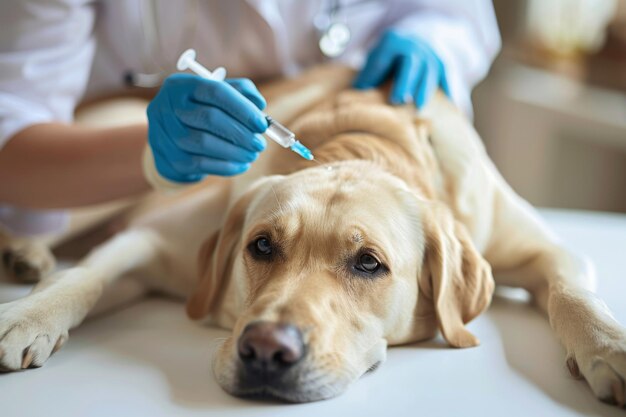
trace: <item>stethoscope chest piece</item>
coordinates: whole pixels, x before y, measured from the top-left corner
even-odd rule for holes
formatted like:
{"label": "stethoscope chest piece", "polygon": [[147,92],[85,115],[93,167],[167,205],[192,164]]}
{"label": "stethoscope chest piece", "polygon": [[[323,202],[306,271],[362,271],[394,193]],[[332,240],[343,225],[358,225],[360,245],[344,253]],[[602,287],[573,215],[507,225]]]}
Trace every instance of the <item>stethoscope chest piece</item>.
{"label": "stethoscope chest piece", "polygon": [[342,54],[346,49],[350,40],[351,35],[349,27],[345,23],[339,22],[333,22],[323,31],[319,41],[319,47],[324,56],[331,58],[334,58]]}

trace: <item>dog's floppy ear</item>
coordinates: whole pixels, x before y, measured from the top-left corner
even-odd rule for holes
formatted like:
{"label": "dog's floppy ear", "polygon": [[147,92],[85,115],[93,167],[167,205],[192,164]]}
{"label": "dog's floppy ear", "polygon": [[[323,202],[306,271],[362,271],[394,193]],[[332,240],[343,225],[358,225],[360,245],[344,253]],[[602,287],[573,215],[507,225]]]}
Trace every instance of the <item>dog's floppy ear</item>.
{"label": "dog's floppy ear", "polygon": [[242,230],[248,206],[261,187],[276,179],[280,176],[272,176],[257,182],[231,207],[221,230],[216,232],[205,241],[198,254],[198,280],[195,288],[188,299],[186,308],[188,316],[192,319],[201,319],[216,311],[225,294],[230,278],[237,250],[240,246]]}
{"label": "dog's floppy ear", "polygon": [[464,324],[472,320],[489,306],[495,285],[490,266],[474,246],[467,230],[462,224],[456,221],[448,208],[437,204],[429,209],[425,216],[423,224],[426,240],[424,261],[419,282],[420,289],[432,298],[442,333],[447,342],[454,347],[469,347],[479,345],[479,340],[465,328]]}
{"label": "dog's floppy ear", "polygon": [[213,273],[212,262],[220,233],[218,231],[208,238],[201,247],[198,254],[198,269],[199,275],[197,284],[189,298],[186,307],[187,315],[192,319],[200,319],[206,316],[214,305],[218,294],[221,280],[215,279],[216,275]]}
{"label": "dog's floppy ear", "polygon": [[247,206],[252,198],[252,194],[245,194],[231,209],[221,231],[216,232],[205,241],[198,254],[198,280],[196,286],[187,302],[186,308],[188,316],[192,319],[202,319],[215,309],[226,288],[231,271],[235,250],[241,238],[241,231]]}

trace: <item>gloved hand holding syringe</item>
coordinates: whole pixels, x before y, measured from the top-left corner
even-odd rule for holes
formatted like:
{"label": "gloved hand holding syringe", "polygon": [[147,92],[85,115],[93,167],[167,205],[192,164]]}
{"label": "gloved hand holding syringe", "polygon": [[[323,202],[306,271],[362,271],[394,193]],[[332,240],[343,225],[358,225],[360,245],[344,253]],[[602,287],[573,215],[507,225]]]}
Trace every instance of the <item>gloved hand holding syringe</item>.
{"label": "gloved hand holding syringe", "polygon": [[[295,138],[295,134],[269,116],[266,116],[268,127],[264,134],[269,138],[283,147],[288,148],[305,159],[310,160],[314,160],[313,153]],[[216,81],[224,81],[226,74],[226,69],[222,67],[217,68],[212,72],[196,61],[196,53],[194,49],[189,49],[182,53],[177,63],[177,70],[182,71],[189,69],[198,75],[204,78]]]}

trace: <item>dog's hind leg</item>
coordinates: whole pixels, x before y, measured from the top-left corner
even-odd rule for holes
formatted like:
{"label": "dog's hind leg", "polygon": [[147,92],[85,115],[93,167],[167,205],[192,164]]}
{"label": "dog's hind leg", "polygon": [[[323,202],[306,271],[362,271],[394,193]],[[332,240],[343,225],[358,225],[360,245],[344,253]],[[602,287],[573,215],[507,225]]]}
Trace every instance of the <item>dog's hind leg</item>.
{"label": "dog's hind leg", "polygon": [[485,252],[485,257],[491,264],[498,284],[525,288],[532,294],[538,305],[548,316],[551,326],[567,351],[567,365],[573,376],[585,378],[596,396],[600,399],[624,406],[626,394],[626,331],[613,317],[607,306],[594,294],[595,282],[593,267],[590,261],[566,249],[549,230],[532,207],[518,196],[503,181],[498,184],[495,199],[493,234]]}
{"label": "dog's hind leg", "polygon": [[47,246],[35,239],[25,238],[14,238],[0,231],[0,257],[1,255],[0,275],[4,275],[8,278],[20,282],[33,283],[48,275],[54,269],[55,263],[55,259],[50,250]]}
{"label": "dog's hind leg", "polygon": [[[67,339],[69,330],[79,325],[96,304],[105,290],[123,276],[149,271],[160,264],[161,244],[160,235],[149,229],[130,229],[95,249],[81,262],[75,267],[55,273],[38,283],[29,295],[21,299],[0,305],[0,368],[9,371],[41,366]],[[143,288],[134,288],[134,293],[141,293]],[[115,306],[109,302],[108,308]],[[127,297],[121,301],[128,301]]]}

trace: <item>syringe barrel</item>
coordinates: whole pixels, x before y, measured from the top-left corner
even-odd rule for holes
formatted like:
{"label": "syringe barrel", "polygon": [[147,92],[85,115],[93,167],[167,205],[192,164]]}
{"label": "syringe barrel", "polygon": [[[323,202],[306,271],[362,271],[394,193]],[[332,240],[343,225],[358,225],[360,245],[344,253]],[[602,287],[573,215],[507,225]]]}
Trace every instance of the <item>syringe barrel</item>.
{"label": "syringe barrel", "polygon": [[286,148],[291,147],[295,142],[295,135],[285,127],[276,121],[271,118],[272,117],[267,116],[266,119],[268,122],[268,128],[265,133],[266,136],[280,145]]}

